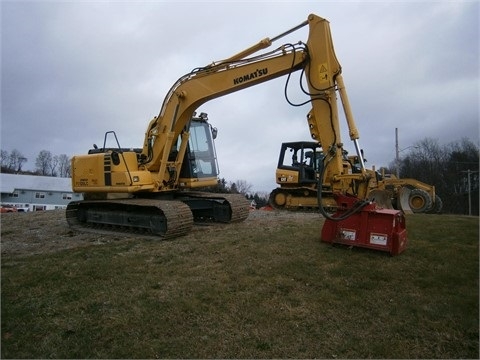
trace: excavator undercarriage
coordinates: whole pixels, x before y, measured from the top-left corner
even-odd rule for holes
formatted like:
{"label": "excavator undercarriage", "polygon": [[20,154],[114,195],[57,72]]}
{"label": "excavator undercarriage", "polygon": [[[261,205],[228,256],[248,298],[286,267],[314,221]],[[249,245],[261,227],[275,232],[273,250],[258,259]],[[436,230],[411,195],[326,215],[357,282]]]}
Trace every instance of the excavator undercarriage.
{"label": "excavator undercarriage", "polygon": [[87,200],[72,202],[68,205],[66,213],[67,221],[71,228],[78,230],[100,233],[124,235],[126,233],[130,233],[159,237],[163,239],[169,239],[185,235],[191,231],[193,224],[206,223],[230,223],[244,221],[248,216],[248,202],[242,194],[220,194],[197,192],[191,192],[180,192],[170,199],[134,198],[103,200]]}

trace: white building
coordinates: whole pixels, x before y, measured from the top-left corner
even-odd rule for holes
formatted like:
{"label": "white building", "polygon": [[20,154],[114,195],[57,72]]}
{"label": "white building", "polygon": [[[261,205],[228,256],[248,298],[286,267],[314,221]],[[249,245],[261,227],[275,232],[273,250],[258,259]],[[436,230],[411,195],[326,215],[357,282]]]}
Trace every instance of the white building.
{"label": "white building", "polygon": [[8,174],[0,173],[1,205],[29,211],[50,210],[64,208],[73,200],[83,200],[82,194],[74,193],[72,190],[71,178],[65,178],[41,176],[24,175]]}

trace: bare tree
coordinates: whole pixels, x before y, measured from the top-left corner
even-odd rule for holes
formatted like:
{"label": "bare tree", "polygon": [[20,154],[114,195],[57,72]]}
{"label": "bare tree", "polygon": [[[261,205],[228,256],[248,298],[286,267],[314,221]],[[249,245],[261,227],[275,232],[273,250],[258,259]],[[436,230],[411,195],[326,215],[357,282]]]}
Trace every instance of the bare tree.
{"label": "bare tree", "polygon": [[245,180],[237,180],[237,181],[230,184],[230,190],[233,194],[233,192],[238,193],[245,195],[249,194],[251,192],[252,186],[251,184],[247,183],[247,181]]}
{"label": "bare tree", "polygon": [[[436,140],[427,138],[415,144],[415,148],[408,153],[401,161],[401,171],[402,177],[414,178],[424,182],[435,186],[435,192],[441,199],[443,203],[443,211],[453,213],[467,213],[467,195],[472,197],[475,201],[474,202],[473,214],[478,214],[479,182],[478,174],[479,166],[479,147],[467,139],[451,143],[445,146],[440,146]],[[473,174],[470,180],[470,184],[468,187],[468,174]]]}
{"label": "bare tree", "polygon": [[57,174],[55,170],[58,164],[59,160],[58,156],[56,155],[54,155],[50,164],[50,175],[53,176],[57,176]]}
{"label": "bare tree", "polygon": [[8,168],[13,171],[17,172],[21,172],[23,164],[27,162],[27,158],[25,158],[23,154],[18,150],[17,149],[13,149],[10,154]]}
{"label": "bare tree", "polygon": [[1,164],[1,168],[7,168],[8,170],[8,166],[10,161],[10,156],[9,152],[5,150],[1,150],[0,160]]}
{"label": "bare tree", "polygon": [[41,176],[42,175],[48,175],[50,168],[51,170],[52,162],[52,156],[51,152],[46,150],[42,150],[37,157],[36,160],[35,164]]}
{"label": "bare tree", "polygon": [[62,154],[58,156],[58,176],[63,177],[69,177],[71,168],[70,162],[70,158],[65,154]]}

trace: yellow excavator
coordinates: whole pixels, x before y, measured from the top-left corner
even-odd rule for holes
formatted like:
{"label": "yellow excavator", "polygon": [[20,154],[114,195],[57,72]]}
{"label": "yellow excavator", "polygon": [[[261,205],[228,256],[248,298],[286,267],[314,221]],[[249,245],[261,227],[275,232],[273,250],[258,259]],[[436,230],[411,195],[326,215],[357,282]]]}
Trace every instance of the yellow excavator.
{"label": "yellow excavator", "polygon": [[[293,72],[301,71],[301,87],[312,107],[308,117],[308,125],[312,138],[321,143],[324,153],[322,176],[325,184],[333,194],[353,194],[358,201],[344,215],[357,212],[369,202],[368,195],[371,188],[376,186],[376,178],[366,171],[358,143],[359,136],[351,112],[341,72],[341,66],[336,58],[328,21],[312,13],[304,22],[272,38],[266,38],[254,45],[228,58],[195,69],[179,78],[167,93],[158,115],[149,122],[142,147],[136,149],[122,148],[114,132],[106,132],[103,147],[96,146],[86,154],[72,157],[72,191],[84,193],[84,200],[69,203],[66,212],[68,224],[75,229],[110,233],[130,231],[171,238],[188,234],[194,222],[227,222],[243,221],[248,215],[249,204],[242,195],[201,192],[199,188],[217,185],[217,162],[213,141],[216,130],[209,124],[207,114],[196,114],[201,105],[208,101],[282,76],[286,76],[286,87]],[[341,98],[351,138],[356,148],[360,166],[357,172],[346,171],[343,159],[343,144],[340,137],[337,103],[337,95]],[[306,42],[286,43],[268,51],[261,52],[283,37],[306,26],[309,30]],[[115,145],[107,148],[107,138]]]}
{"label": "yellow excavator", "polygon": [[[319,206],[317,190],[319,187],[316,175],[321,171],[325,154],[320,144],[314,141],[297,141],[282,143],[275,176],[276,182],[279,186],[270,193],[269,204],[274,208],[279,210],[304,211],[317,211]],[[387,174],[383,171],[379,172],[373,168],[367,170],[371,177],[377,178],[376,187],[371,187],[369,197],[378,198],[379,194],[390,197],[382,199],[382,205],[391,208],[401,210],[406,213],[439,213],[443,206],[441,199],[435,192],[435,187],[412,178],[398,178],[392,174]],[[359,172],[358,156],[350,156],[345,150],[343,158],[344,172]],[[322,194],[323,206],[333,212],[337,207],[337,203],[333,197],[329,186],[322,186]]]}

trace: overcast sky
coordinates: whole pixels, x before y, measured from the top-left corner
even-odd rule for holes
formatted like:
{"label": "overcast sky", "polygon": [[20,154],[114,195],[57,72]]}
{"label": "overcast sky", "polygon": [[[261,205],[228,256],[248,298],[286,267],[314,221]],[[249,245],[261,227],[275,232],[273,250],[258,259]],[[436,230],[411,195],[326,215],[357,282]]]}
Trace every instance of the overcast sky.
{"label": "overcast sky", "polygon": [[[479,1],[441,1],[330,2],[318,1],[237,1],[174,1],[63,1],[1,1],[1,148],[8,151],[18,149],[29,159],[23,169],[34,169],[36,157],[41,150],[49,150],[53,155],[86,153],[93,143],[102,144],[105,131],[115,130],[122,147],[141,147],[148,121],[158,114],[166,93],[178,78],[193,69],[233,55],[266,37],[273,37],[303,22],[311,12],[329,20],[336,53],[342,66],[345,83],[367,161],[366,166],[387,166],[395,157],[395,128],[399,129],[399,148],[404,149],[425,138],[436,139],[441,145],[467,138],[479,146]],[[311,106],[291,107],[283,96],[285,77],[206,102],[199,110],[208,113],[210,122],[220,130],[216,143],[221,175],[226,181],[246,180],[257,191],[268,192],[276,187],[274,176],[281,142],[310,139],[305,117]],[[285,42],[307,41],[305,28],[273,44],[275,48]],[[348,151],[355,152],[341,115],[342,139]],[[296,85],[289,90],[292,98],[303,99]]]}

